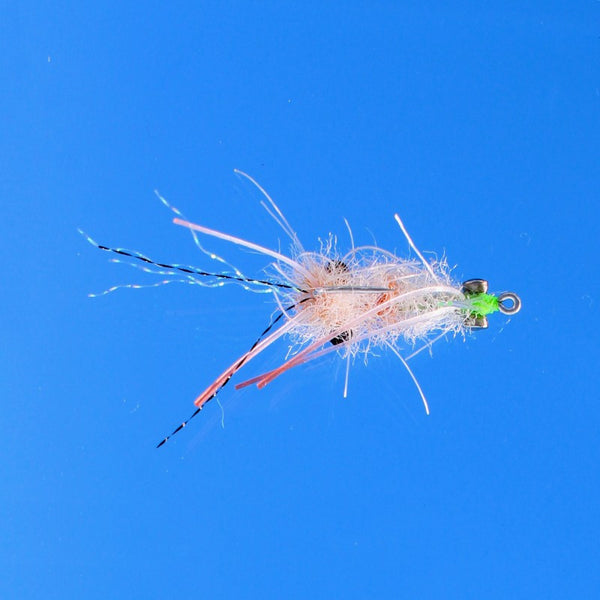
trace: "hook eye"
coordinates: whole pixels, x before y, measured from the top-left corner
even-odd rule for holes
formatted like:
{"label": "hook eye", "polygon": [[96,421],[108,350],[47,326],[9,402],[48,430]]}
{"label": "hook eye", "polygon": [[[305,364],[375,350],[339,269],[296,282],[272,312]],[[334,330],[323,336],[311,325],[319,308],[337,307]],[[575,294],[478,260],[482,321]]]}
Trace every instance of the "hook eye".
{"label": "hook eye", "polygon": [[504,314],[511,315],[517,313],[521,308],[521,301],[518,295],[512,292],[504,292],[498,296],[498,302],[499,310]]}
{"label": "hook eye", "polygon": [[462,285],[462,292],[466,295],[471,295],[483,293],[487,293],[488,289],[488,281],[481,279],[472,279],[465,281]]}

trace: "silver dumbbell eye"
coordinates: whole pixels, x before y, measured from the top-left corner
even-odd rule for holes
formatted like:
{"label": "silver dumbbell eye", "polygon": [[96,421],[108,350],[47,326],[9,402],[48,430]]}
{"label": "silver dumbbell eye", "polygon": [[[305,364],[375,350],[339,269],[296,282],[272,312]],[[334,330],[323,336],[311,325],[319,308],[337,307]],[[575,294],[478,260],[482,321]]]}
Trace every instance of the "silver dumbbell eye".
{"label": "silver dumbbell eye", "polygon": [[470,295],[482,293],[487,293],[488,289],[488,281],[481,279],[472,279],[465,281],[462,285],[462,292],[466,295]]}
{"label": "silver dumbbell eye", "polygon": [[483,316],[471,315],[465,320],[465,326],[474,329],[484,329],[488,328],[488,322],[487,317]]}

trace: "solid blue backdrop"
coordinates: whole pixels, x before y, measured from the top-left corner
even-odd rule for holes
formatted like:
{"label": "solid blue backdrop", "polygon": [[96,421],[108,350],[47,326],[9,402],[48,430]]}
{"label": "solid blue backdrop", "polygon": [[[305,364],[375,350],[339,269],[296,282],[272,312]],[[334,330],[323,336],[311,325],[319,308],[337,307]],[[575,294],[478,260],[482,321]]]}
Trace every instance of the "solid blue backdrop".
{"label": "solid blue backdrop", "polygon": [[[15,2],[5,6],[0,28],[2,248],[2,457],[0,539],[0,597],[5,598],[487,598],[593,598],[600,594],[599,523],[598,281],[600,96],[598,2],[212,2],[167,3]],[[273,311],[272,298],[235,288],[209,289],[176,284],[87,298],[113,285],[155,281],[93,248],[76,231],[80,226],[101,243],[135,249],[159,260],[212,266],[152,194],[155,187],[192,220],[288,252],[286,238],[260,207],[260,194],[232,172],[235,167],[250,173],[272,194],[309,250],[332,231],[347,248],[346,217],[359,243],[372,242],[406,256],[409,250],[392,216],[400,213],[419,248],[446,254],[458,280],[483,276],[495,292],[511,289],[522,295],[523,310],[511,320],[495,314],[488,331],[439,343],[412,363],[432,407],[428,416],[402,364],[384,351],[352,368],[349,397],[343,400],[343,361],[334,357],[291,371],[263,390],[227,388],[193,423],[159,451],[154,445],[193,410],[192,399],[256,339]],[[252,275],[260,275],[264,259],[210,239],[206,244]],[[288,349],[283,342],[246,370],[249,377],[281,363]]]}

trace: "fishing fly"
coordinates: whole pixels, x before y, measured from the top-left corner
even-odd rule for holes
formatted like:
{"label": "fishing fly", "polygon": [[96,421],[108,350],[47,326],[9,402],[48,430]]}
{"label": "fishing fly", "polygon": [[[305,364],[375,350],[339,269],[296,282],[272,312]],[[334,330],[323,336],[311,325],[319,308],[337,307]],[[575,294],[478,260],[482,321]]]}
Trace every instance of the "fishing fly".
{"label": "fishing fly", "polygon": [[[516,314],[521,308],[520,298],[513,292],[489,293],[487,280],[471,279],[459,284],[453,279],[446,259],[427,260],[417,247],[397,214],[393,216],[414,255],[404,259],[375,245],[355,246],[351,228],[346,220],[351,246],[345,254],[338,251],[336,238],[330,234],[317,251],[307,251],[277,205],[259,183],[249,175],[236,169],[235,173],[249,180],[263,195],[262,206],[284,231],[291,243],[290,256],[238,237],[190,222],[180,211],[156,192],[158,199],[175,214],[174,223],[189,230],[198,249],[206,256],[221,265],[218,272],[185,265],[158,262],[138,252],[101,245],[80,230],[86,239],[98,249],[117,255],[115,262],[127,261],[144,271],[162,276],[152,287],[178,281],[208,287],[217,287],[230,283],[241,285],[245,290],[272,294],[276,308],[268,325],[246,352],[234,360],[195,400],[195,411],[156,446],[159,447],[186,426],[227,384],[238,371],[280,338],[287,336],[290,349],[283,363],[276,368],[238,383],[236,390],[253,384],[262,389],[286,371],[331,353],[336,353],[346,361],[343,396],[347,395],[350,364],[358,356],[367,356],[375,349],[387,349],[395,354],[412,379],[428,415],[429,407],[424,393],[408,362],[412,358],[448,334],[466,334],[472,330],[488,328],[488,315],[498,312],[508,315]],[[218,255],[206,249],[200,240],[200,234],[252,250],[271,259],[264,276],[250,277]],[[112,287],[96,296],[109,293],[121,288],[139,288],[148,286],[129,284]]]}

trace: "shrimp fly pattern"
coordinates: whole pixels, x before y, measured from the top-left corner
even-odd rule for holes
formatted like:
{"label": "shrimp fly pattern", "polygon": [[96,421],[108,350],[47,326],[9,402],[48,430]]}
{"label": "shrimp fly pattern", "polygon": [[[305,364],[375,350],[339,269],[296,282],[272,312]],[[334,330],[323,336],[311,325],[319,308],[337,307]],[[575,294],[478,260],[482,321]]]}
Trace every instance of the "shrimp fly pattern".
{"label": "shrimp fly pattern", "polygon": [[[269,324],[248,350],[240,356],[194,400],[196,408],[192,415],[159,443],[158,447],[183,428],[214,398],[239,370],[278,339],[287,336],[291,346],[288,356],[279,367],[237,384],[236,389],[254,384],[261,389],[286,371],[335,351],[347,361],[344,391],[346,397],[351,359],[359,355],[367,356],[374,348],[387,348],[398,357],[414,382],[428,415],[429,409],[422,389],[408,364],[410,359],[449,333],[461,334],[488,326],[487,317],[495,311],[510,315],[520,311],[521,301],[516,294],[507,291],[498,295],[489,293],[487,280],[472,279],[459,284],[453,280],[446,260],[427,260],[417,248],[398,215],[394,217],[414,254],[414,258],[402,258],[375,245],[355,247],[351,231],[347,223],[352,247],[344,256],[337,251],[335,238],[331,234],[318,251],[306,251],[281,211],[264,189],[248,174],[235,170],[258,188],[264,197],[263,206],[291,240],[292,253],[288,256],[246,240],[190,222],[183,214],[157,193],[161,202],[175,213],[174,223],[188,229],[201,252],[221,265],[219,273],[185,265],[157,262],[137,252],[101,245],[81,231],[90,243],[101,250],[117,255],[114,261],[128,260],[143,271],[163,276],[154,286],[175,282],[182,282],[209,287],[218,287],[229,283],[241,285],[245,290],[273,294],[277,309]],[[267,277],[249,277],[219,256],[205,249],[199,238],[199,234],[220,239],[257,252],[271,259]],[[130,284],[122,286],[113,286],[98,296],[121,288],[138,288],[146,286]],[[418,344],[418,348],[406,357],[402,352]]]}

